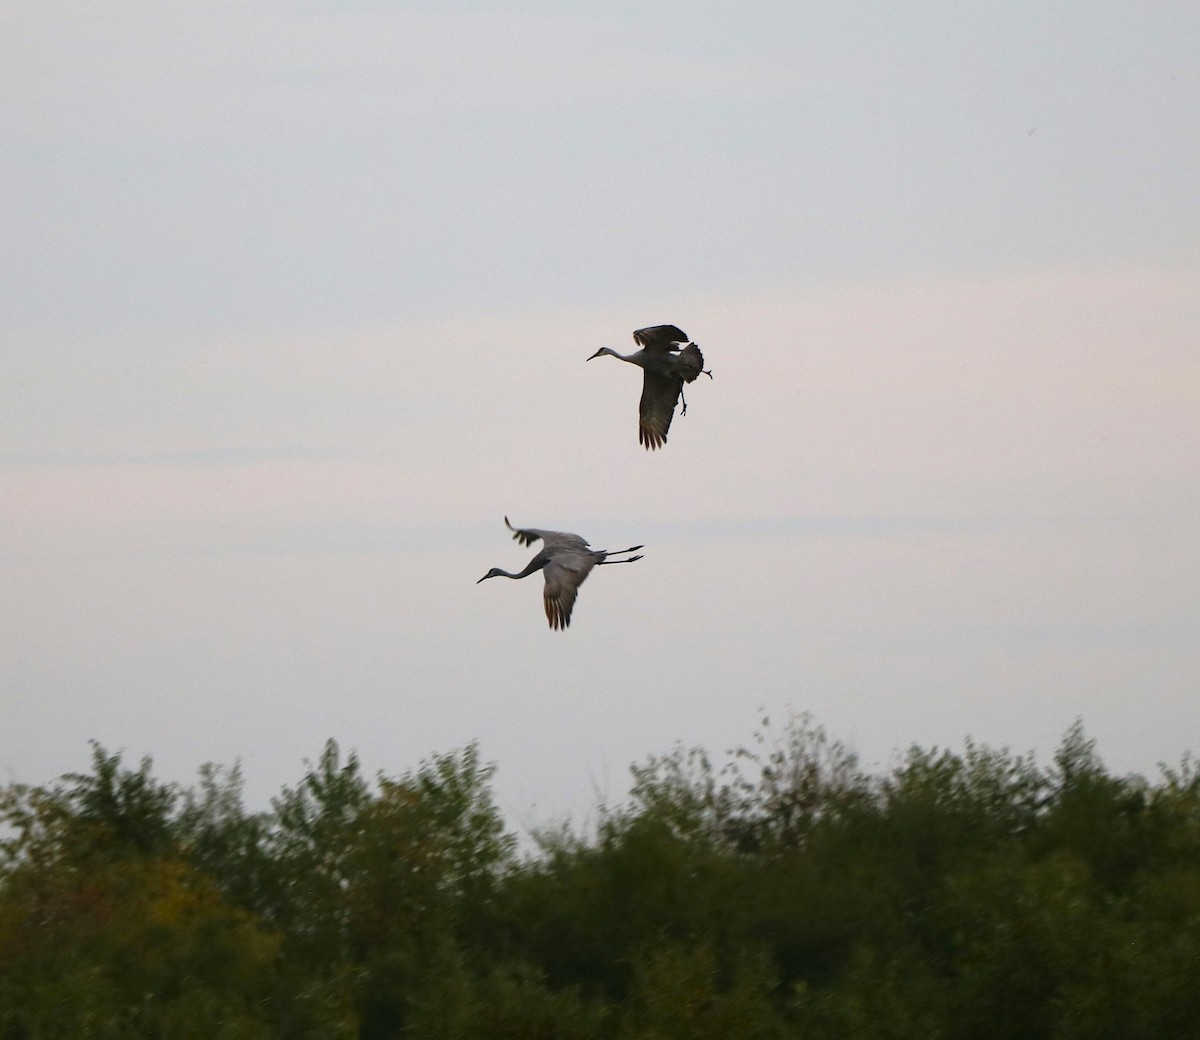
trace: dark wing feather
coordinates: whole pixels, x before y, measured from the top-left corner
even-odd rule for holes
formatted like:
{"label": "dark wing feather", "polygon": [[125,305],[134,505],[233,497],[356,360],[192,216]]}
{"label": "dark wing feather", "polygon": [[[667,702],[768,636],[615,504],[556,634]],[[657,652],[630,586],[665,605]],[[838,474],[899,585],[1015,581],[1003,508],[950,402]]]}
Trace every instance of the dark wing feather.
{"label": "dark wing feather", "polygon": [[544,569],[544,608],[550,627],[555,630],[564,629],[569,626],[578,588],[583,582],[594,565],[596,559],[589,555],[567,555],[554,558]]}
{"label": "dark wing feather", "polygon": [[541,529],[518,529],[513,527],[506,516],[505,523],[509,530],[513,532],[513,539],[526,546],[531,545],[539,539],[543,541],[545,550],[562,546],[583,550],[587,549],[588,543],[581,536],[571,533],[545,530]]}
{"label": "dark wing feather", "polygon": [[531,545],[542,537],[542,532],[532,529],[517,529],[512,526],[507,516],[504,517],[505,523],[509,530],[513,532],[513,539],[520,544],[527,546]]}
{"label": "dark wing feather", "polygon": [[688,337],[684,332],[674,325],[661,325],[635,330],[633,334],[634,341],[645,350],[669,352],[678,349],[677,344],[688,343]]}
{"label": "dark wing feather", "polygon": [[649,450],[657,449],[665,444],[675,409],[682,387],[682,380],[678,377],[657,372],[647,368],[644,372],[644,384],[639,406],[639,442]]}

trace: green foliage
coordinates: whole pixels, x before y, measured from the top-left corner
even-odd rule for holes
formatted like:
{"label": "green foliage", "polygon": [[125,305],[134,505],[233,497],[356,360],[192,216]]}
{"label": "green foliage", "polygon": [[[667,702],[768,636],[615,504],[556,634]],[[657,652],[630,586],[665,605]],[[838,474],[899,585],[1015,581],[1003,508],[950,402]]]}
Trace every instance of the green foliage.
{"label": "green foliage", "polygon": [[869,782],[858,770],[856,757],[804,714],[788,718],[780,736],[771,733],[769,717],[762,718],[762,728],[754,736],[754,747],[729,750],[726,763],[718,770],[705,750],[678,748],[666,756],[651,758],[644,766],[634,766],[631,796],[636,812],[658,818],[683,838],[689,836],[745,853],[776,853],[801,847],[817,824],[849,810],[865,798]]}
{"label": "green foliage", "polygon": [[64,778],[74,783],[66,796],[74,809],[71,819],[77,824],[72,840],[74,854],[96,850],[109,858],[115,853],[138,856],[161,852],[169,846],[171,839],[170,816],[178,795],[173,785],[158,784],[151,776],[151,759],[144,757],[137,772],[121,769],[119,755],[108,755],[93,741],[93,774],[69,774]]}
{"label": "green foliage", "polygon": [[703,942],[680,945],[660,943],[635,959],[630,997],[624,1009],[621,1035],[629,1040],[671,1040],[681,1037],[709,1040],[764,1040],[785,1036],[784,1024],[772,1001],[774,974],[769,957],[762,953],[748,954],[738,948],[726,952],[724,965],[712,945]]}
{"label": "green foliage", "polygon": [[137,772],[121,768],[120,755],[109,755],[93,741],[93,773],[64,775],[71,787],[59,784],[47,789],[32,789],[17,784],[0,791],[0,815],[14,834],[0,843],[0,868],[24,862],[38,862],[47,867],[56,862],[84,870],[93,858],[105,862],[120,858],[158,854],[169,848],[172,838],[172,810],[179,794],[172,785],[158,784],[151,776],[151,760],[144,758]]}
{"label": "green foliage", "polygon": [[192,790],[159,783],[147,758],[135,770],[94,744],[91,771],[43,788],[14,785],[0,790],[0,1040],[64,1037],[346,1038],[542,1038],[644,1040],[679,1037],[1000,1038],[1071,1040],[1194,1035],[1200,1014],[1200,769],[1190,756],[1156,782],[1110,775],[1078,723],[1067,731],[1050,765],[967,742],[963,753],[911,747],[884,775],[865,776],[852,754],[803,715],[721,757],[683,747],[635,766],[629,802],[603,810],[594,832],[545,833],[536,852],[520,857],[491,796],[492,771],[473,744],[398,775],[370,777],[332,741],[265,813],[245,810],[239,769],[205,766]]}
{"label": "green foliage", "polygon": [[263,910],[263,893],[268,892],[277,872],[277,865],[268,848],[267,840],[271,830],[271,817],[266,813],[247,814],[242,802],[242,778],[239,766],[227,768],[206,764],[201,767],[198,786],[183,793],[181,809],[175,822],[175,836],[180,850],[189,862],[214,881],[232,904],[254,912]]}

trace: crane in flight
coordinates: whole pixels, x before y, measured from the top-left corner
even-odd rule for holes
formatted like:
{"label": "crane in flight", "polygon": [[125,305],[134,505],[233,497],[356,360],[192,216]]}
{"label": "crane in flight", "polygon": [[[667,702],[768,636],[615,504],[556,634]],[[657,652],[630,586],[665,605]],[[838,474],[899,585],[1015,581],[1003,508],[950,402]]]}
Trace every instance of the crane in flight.
{"label": "crane in flight", "polygon": [[643,557],[637,555],[619,561],[606,558],[642,549],[641,545],[614,552],[591,549],[586,541],[577,534],[536,529],[515,529],[505,516],[505,524],[519,543],[528,546],[541,539],[543,547],[520,573],[511,573],[495,566],[475,584],[499,575],[518,580],[540,570],[544,572],[544,608],[551,629],[565,629],[569,624],[578,589],[594,566],[635,562]]}
{"label": "crane in flight", "polygon": [[683,386],[704,374],[712,378],[711,372],[704,369],[704,358],[697,344],[689,342],[687,335],[675,325],[661,325],[635,330],[632,337],[641,349],[633,354],[623,355],[608,347],[601,348],[587,360],[607,354],[643,369],[643,389],[639,404],[639,442],[649,450],[655,450],[665,444],[677,402],[683,401],[682,414],[686,414],[686,400],[683,396]]}

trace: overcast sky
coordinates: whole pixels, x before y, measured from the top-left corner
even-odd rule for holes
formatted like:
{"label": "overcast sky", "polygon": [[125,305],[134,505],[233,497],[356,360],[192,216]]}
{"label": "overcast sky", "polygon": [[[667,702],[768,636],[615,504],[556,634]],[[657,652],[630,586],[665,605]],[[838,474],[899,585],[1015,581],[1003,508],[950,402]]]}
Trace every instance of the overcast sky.
{"label": "overcast sky", "polygon": [[[0,780],[42,783],[89,763],[89,738],[188,783],[202,762],[243,763],[249,800],[262,806],[333,738],[388,774],[477,739],[514,827],[623,797],[629,763],[682,742],[717,750],[749,742],[760,712],[806,711],[876,768],[912,743],[960,748],[965,737],[1046,757],[1078,717],[1112,770],[1148,773],[1200,746],[1200,341],[1200,10],[1195,3],[710,3],[66,2],[7,0],[0,28]],[[599,345],[632,351],[632,329],[670,321],[700,343],[715,379],[694,384],[664,450],[647,454],[636,441],[640,372],[608,357],[584,364]],[[641,563],[590,576],[566,633],[547,629],[539,578],[474,584],[492,565],[518,571],[533,553],[509,540],[503,516],[517,524],[579,532],[599,549],[646,543]]]}

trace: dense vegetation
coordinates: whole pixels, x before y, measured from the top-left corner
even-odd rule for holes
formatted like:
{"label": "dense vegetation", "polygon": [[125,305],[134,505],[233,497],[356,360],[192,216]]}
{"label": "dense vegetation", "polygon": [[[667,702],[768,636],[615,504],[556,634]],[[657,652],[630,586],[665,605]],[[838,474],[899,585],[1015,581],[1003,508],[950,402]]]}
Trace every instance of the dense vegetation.
{"label": "dense vegetation", "polygon": [[0,1039],[169,1038],[694,1038],[1162,1038],[1200,1035],[1200,770],[1190,758],[1155,781],[1110,776],[1078,725],[1065,735],[1051,765],[968,743],[963,754],[912,748],[887,775],[867,776],[848,752],[802,716],[716,764],[704,750],[680,748],[635,768],[630,799],[584,833],[567,826],[540,836],[536,852],[521,852],[504,827],[490,792],[492,771],[472,745],[399,776],[370,778],[331,741],[295,789],[285,789],[265,814],[245,810],[238,770],[207,766],[189,791],[155,780],[148,760],[134,770],[97,745],[91,771],[40,788],[12,785],[0,792],[5,829],[0,855]]}

